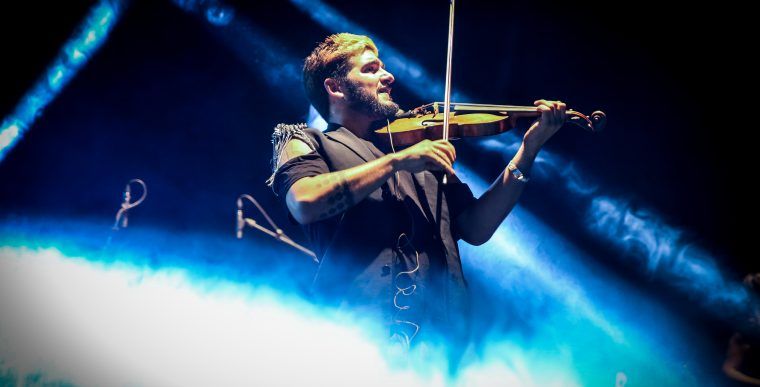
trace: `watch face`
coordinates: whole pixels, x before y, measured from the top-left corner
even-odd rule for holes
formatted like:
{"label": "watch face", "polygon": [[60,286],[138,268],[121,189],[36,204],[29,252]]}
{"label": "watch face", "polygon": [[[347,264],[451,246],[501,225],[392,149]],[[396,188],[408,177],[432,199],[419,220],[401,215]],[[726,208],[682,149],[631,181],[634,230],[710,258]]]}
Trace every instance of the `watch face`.
{"label": "watch face", "polygon": [[510,162],[508,165],[508,168],[513,176],[518,180],[522,182],[527,182],[529,179],[518,169],[514,163]]}

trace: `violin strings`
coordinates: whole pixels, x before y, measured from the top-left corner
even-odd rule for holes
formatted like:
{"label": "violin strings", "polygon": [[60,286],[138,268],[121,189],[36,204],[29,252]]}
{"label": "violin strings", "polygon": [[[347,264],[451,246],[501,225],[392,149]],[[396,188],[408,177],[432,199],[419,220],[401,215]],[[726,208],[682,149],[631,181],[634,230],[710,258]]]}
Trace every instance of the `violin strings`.
{"label": "violin strings", "polygon": [[[485,104],[463,103],[459,103],[451,102],[454,111],[466,111],[479,110],[483,111],[516,112],[526,112],[533,113],[537,112],[537,108],[529,106],[500,105]],[[440,102],[424,105],[427,106],[431,106],[435,104],[441,104]]]}

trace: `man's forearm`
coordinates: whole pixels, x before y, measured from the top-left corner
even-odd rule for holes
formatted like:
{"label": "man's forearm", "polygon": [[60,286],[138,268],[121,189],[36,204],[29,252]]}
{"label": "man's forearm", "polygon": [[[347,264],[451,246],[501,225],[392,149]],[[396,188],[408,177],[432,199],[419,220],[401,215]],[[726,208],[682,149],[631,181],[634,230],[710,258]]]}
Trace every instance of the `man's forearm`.
{"label": "man's forearm", "polygon": [[395,155],[387,155],[374,160],[345,170],[327,173],[298,180],[289,190],[286,199],[287,206],[297,221],[302,224],[307,224],[334,216],[345,211],[363,199],[387,181],[395,171],[397,162]]}
{"label": "man's forearm", "polygon": [[[480,245],[489,240],[499,226],[514,207],[523,191],[525,183],[517,180],[506,167],[504,170],[483,195],[478,199],[456,219],[458,231],[463,240],[474,245]],[[535,159],[537,151],[531,151],[523,143],[512,160],[520,171],[527,174],[530,170]]]}
{"label": "man's forearm", "polygon": [[747,375],[740,371],[736,367],[728,366],[724,364],[723,369],[724,373],[730,378],[747,384],[754,385],[760,385],[760,379]]}

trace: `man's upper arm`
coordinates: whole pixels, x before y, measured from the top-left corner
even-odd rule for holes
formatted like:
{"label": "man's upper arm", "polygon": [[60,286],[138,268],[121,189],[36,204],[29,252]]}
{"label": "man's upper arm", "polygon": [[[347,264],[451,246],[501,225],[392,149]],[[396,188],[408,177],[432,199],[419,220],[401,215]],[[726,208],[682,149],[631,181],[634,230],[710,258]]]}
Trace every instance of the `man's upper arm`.
{"label": "man's upper arm", "polygon": [[278,168],[291,159],[300,156],[313,152],[312,148],[302,140],[295,138],[293,138],[287,142],[283,149],[278,158],[277,164],[277,168]]}
{"label": "man's upper arm", "polygon": [[[297,157],[306,155],[315,152],[310,146],[300,139],[293,138],[286,143],[279,156],[277,166],[278,170],[284,164]],[[285,193],[285,202],[288,209],[298,223],[303,224],[308,223],[299,211],[299,204],[296,192],[305,192],[302,187],[308,176],[302,178],[295,178]]]}

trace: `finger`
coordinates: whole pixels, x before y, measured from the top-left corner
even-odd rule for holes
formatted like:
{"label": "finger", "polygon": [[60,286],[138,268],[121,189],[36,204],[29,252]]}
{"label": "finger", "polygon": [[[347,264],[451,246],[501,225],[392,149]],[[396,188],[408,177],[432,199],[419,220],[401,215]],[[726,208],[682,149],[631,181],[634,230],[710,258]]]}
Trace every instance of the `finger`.
{"label": "finger", "polygon": [[450,159],[450,155],[445,152],[445,151],[438,149],[437,148],[434,152],[437,154],[439,158],[445,162],[447,166],[452,166],[454,161]]}
{"label": "finger", "polygon": [[447,160],[451,163],[453,163],[456,157],[453,147],[447,140],[441,140],[437,140],[433,142],[432,151],[435,152],[439,152],[439,155]]}
{"label": "finger", "polygon": [[542,104],[537,106],[538,110],[539,111],[541,115],[540,120],[546,123],[548,123],[551,119],[552,111],[551,113],[551,108],[544,104]]}
{"label": "finger", "polygon": [[453,168],[452,164],[443,161],[441,167],[442,165],[442,169],[449,175],[454,175],[456,174]]}
{"label": "finger", "polygon": [[452,151],[453,157],[452,162],[456,160],[457,155],[456,154],[456,149],[452,143],[448,141],[447,142],[447,147]]}
{"label": "finger", "polygon": [[456,158],[456,153],[455,149],[451,143],[447,141],[443,140],[436,142],[436,149],[440,150],[445,153],[447,157],[450,161],[452,165]]}
{"label": "finger", "polygon": [[427,160],[424,165],[425,170],[433,172],[436,171],[442,171],[449,174],[450,167],[447,167],[444,162],[431,156]]}
{"label": "finger", "polygon": [[561,101],[558,101],[559,110],[561,111],[562,115],[563,119],[567,110],[567,105]]}
{"label": "finger", "polygon": [[444,165],[445,166],[451,166],[451,162],[447,154],[441,150],[435,148],[431,154],[431,157],[435,159],[438,162]]}
{"label": "finger", "polygon": [[444,166],[431,162],[427,169],[430,171],[444,171],[447,175],[452,176],[456,176],[457,173],[456,173],[452,167],[448,166]]}
{"label": "finger", "polygon": [[551,122],[554,124],[558,123],[559,117],[559,108],[558,101],[548,101],[550,109],[551,118]]}
{"label": "finger", "polygon": [[551,101],[551,105],[552,121],[553,124],[557,124],[561,123],[562,120],[560,112],[560,101]]}
{"label": "finger", "polygon": [[438,170],[443,170],[452,175],[456,174],[455,173],[451,164],[447,162],[446,157],[436,152],[430,155],[430,160],[434,162],[439,167]]}
{"label": "finger", "polygon": [[447,174],[451,176],[455,176],[456,174],[456,173],[452,166],[450,166],[446,168],[446,170]]}

